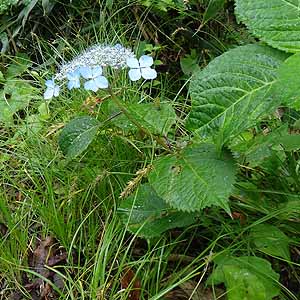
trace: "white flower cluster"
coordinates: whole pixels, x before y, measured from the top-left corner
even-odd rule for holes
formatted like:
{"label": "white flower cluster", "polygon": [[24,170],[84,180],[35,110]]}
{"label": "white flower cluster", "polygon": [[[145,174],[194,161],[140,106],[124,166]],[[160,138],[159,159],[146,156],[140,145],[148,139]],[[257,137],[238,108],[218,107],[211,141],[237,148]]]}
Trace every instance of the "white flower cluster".
{"label": "white flower cluster", "polygon": [[90,67],[92,68],[98,66],[105,67],[109,66],[117,69],[126,67],[126,60],[129,58],[134,58],[135,54],[130,49],[126,48],[119,44],[113,46],[109,45],[98,44],[91,47],[87,49],[82,53],[69,62],[62,65],[58,73],[54,77],[54,79],[60,81],[67,78],[67,74],[73,72],[80,67]]}
{"label": "white flower cluster", "polygon": [[69,90],[81,87],[82,77],[85,81],[83,86],[85,90],[90,90],[95,92],[99,89],[104,89],[108,87],[109,83],[107,79],[103,74],[103,67],[107,67],[109,66],[115,69],[129,67],[130,69],[128,73],[129,77],[132,81],[136,81],[142,78],[151,80],[156,78],[157,74],[155,70],[150,67],[154,64],[152,56],[142,55],[138,61],[131,49],[128,49],[119,44],[114,46],[104,45],[96,45],[88,49],[69,62],[62,65],[58,73],[54,75],[51,80],[47,80],[45,84],[47,88],[44,94],[44,99],[49,99],[59,96],[60,86],[54,82],[57,81],[68,80],[67,86]]}

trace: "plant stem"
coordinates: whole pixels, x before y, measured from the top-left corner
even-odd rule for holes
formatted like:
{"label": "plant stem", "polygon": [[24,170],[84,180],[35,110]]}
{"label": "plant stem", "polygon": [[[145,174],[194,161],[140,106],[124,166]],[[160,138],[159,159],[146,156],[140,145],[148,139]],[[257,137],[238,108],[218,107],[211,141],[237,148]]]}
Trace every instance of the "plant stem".
{"label": "plant stem", "polygon": [[155,139],[157,143],[161,145],[167,152],[172,153],[173,153],[169,147],[164,141],[164,140],[159,137],[152,135],[150,131],[142,126],[135,118],[133,118],[129,111],[128,111],[126,107],[118,98],[114,93],[110,87],[109,86],[108,90],[111,97],[114,102],[129,120],[130,121],[138,128],[144,133],[149,136],[151,136]]}

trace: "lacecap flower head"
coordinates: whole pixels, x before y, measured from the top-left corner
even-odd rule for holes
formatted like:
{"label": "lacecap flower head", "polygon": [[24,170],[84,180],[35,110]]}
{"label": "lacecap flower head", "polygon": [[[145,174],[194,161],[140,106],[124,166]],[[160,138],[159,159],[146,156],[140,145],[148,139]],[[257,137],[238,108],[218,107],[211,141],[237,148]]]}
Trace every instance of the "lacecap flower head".
{"label": "lacecap flower head", "polygon": [[60,67],[59,72],[55,76],[56,80],[60,81],[66,78],[68,73],[72,73],[80,67],[94,67],[98,66],[105,67],[109,66],[115,69],[118,69],[126,67],[126,60],[131,57],[135,57],[134,53],[130,49],[126,48],[119,44],[113,45],[115,46],[109,45],[98,44],[91,47],[87,49],[69,62],[65,63]]}
{"label": "lacecap flower head", "polygon": [[63,64],[51,80],[47,80],[46,83],[47,88],[44,94],[44,99],[50,99],[59,95],[60,87],[55,81],[59,82],[67,79],[67,86],[69,90],[81,87],[81,76],[85,81],[83,84],[84,89],[96,92],[100,89],[108,88],[109,84],[108,80],[103,74],[103,67],[111,67],[115,69],[119,69],[129,67],[129,77],[132,81],[136,81],[143,77],[145,79],[153,79],[157,77],[157,74],[155,70],[150,67],[153,65],[153,58],[146,55],[141,56],[138,61],[131,49],[126,48],[119,44],[113,46],[109,45],[96,45],[89,48],[69,62]]}

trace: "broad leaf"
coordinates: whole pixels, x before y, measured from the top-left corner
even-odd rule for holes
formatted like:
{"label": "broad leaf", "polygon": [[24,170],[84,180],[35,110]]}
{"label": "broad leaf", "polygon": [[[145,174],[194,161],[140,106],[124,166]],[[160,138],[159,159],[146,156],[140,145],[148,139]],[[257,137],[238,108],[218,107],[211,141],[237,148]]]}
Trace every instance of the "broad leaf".
{"label": "broad leaf", "polygon": [[297,53],[288,58],[278,69],[278,81],[276,84],[276,93],[280,94],[285,105],[292,107],[296,109],[300,109],[300,71],[299,73],[300,67],[300,54]]}
{"label": "broad leaf", "polygon": [[35,99],[39,99],[38,90],[25,81],[21,80],[9,80],[5,83],[4,87],[0,92],[0,123],[4,123],[7,125],[13,124],[13,117],[15,113],[25,108],[29,105],[30,101]]}
{"label": "broad leaf", "polygon": [[150,173],[149,180],[158,195],[170,204],[174,208],[185,211],[198,211],[206,207],[213,205],[222,207],[229,213],[230,211],[228,203],[228,198],[231,192],[235,179],[236,167],[234,161],[229,153],[218,153],[216,149],[215,145],[202,143],[203,144],[195,144],[186,148],[180,153],[163,157],[158,159],[154,163],[154,170]]}
{"label": "broad leaf", "polygon": [[122,219],[123,223],[128,225],[128,230],[143,237],[148,238],[159,236],[164,232],[175,227],[184,227],[196,222],[196,214],[186,213],[177,211],[171,208],[160,198],[152,187],[148,184],[145,184],[140,186],[140,187],[136,194],[129,197],[123,200],[118,210],[118,212]]}
{"label": "broad leaf", "polygon": [[217,267],[210,276],[207,283],[210,284],[216,284],[225,283],[228,300],[271,300],[280,293],[280,289],[278,283],[279,275],[273,271],[269,262],[261,258],[255,257],[228,257],[219,262]]}
{"label": "broad leaf", "polygon": [[87,116],[82,116],[74,119],[65,126],[61,133],[59,137],[59,145],[64,154],[69,158],[74,158],[83,152],[93,140],[97,133],[100,123],[99,121],[91,117]]}
{"label": "broad leaf", "polygon": [[289,243],[289,239],[281,230],[276,227],[272,225],[266,224],[261,224],[254,227],[253,228],[250,235],[256,247],[261,251],[269,255],[273,255],[281,257],[287,260],[290,260]]}
{"label": "broad leaf", "polygon": [[300,51],[300,27],[299,0],[235,0],[236,5],[235,12],[239,20],[246,24],[250,31],[257,37],[258,37],[273,47],[290,52],[296,52]]}
{"label": "broad leaf", "polygon": [[257,123],[262,115],[272,112],[277,107],[282,98],[274,96],[270,91],[277,77],[277,69],[287,56],[284,53],[265,46],[255,44],[238,47],[223,54],[215,59],[203,70],[195,74],[191,82],[190,89],[192,101],[192,107],[187,124],[188,128],[205,137],[212,135],[217,135],[221,143],[226,143],[229,138],[236,136],[246,129]]}

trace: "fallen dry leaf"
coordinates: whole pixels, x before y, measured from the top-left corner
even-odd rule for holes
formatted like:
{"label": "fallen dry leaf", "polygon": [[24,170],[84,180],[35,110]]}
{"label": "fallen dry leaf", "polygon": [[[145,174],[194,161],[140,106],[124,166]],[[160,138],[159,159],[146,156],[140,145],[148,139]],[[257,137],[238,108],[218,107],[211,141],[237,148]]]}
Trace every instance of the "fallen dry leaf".
{"label": "fallen dry leaf", "polygon": [[130,286],[130,290],[129,294],[128,299],[133,300],[140,300],[141,289],[141,285],[140,280],[136,278],[136,275],[131,268],[127,267],[124,271],[121,280],[121,287],[122,289],[126,289]]}
{"label": "fallen dry leaf", "polygon": [[48,235],[45,239],[40,241],[32,253],[32,255],[29,259],[29,264],[35,272],[41,275],[43,278],[37,278],[37,279],[32,282],[26,284],[25,287],[30,293],[37,293],[40,300],[45,300],[54,299],[54,292],[50,284],[43,281],[44,278],[48,279],[53,282],[59,282],[59,287],[62,288],[63,286],[62,278],[57,278],[58,275],[47,268],[47,266],[54,266],[67,258],[67,252],[60,253],[55,245],[55,239]]}

